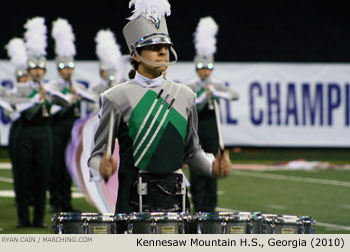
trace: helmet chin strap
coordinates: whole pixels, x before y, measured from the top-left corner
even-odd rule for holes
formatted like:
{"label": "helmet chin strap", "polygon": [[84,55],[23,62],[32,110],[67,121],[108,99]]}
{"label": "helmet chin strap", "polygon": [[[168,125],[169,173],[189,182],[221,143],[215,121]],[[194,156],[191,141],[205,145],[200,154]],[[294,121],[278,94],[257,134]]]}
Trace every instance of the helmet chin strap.
{"label": "helmet chin strap", "polygon": [[175,58],[175,60],[170,62],[163,63],[157,62],[153,62],[148,60],[144,58],[138,53],[136,49],[134,51],[135,54],[138,59],[140,60],[145,64],[158,67],[159,66],[167,66],[175,64],[177,61],[177,54],[173,47],[170,47],[170,50],[173,54]]}

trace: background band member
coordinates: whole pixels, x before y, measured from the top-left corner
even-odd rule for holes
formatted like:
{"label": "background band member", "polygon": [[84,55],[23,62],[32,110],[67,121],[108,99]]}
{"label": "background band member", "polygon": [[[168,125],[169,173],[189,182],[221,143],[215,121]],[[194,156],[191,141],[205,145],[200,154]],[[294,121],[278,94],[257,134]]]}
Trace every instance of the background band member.
{"label": "background band member", "polygon": [[64,107],[53,104],[51,111],[52,114],[51,127],[53,135],[53,158],[55,161],[52,165],[49,182],[50,198],[50,212],[56,212],[60,211],[69,212],[74,212],[79,210],[74,209],[71,203],[71,193],[72,180],[67,168],[65,160],[65,149],[71,137],[71,131],[75,120],[80,117],[80,98],[77,93],[77,89],[82,90],[86,87],[72,81],[72,77],[75,66],[74,57],[76,53],[74,42],[75,38],[71,25],[64,19],[58,19],[53,22],[52,35],[55,41],[56,62],[59,76],[58,80],[54,80],[47,84],[52,89],[67,97],[69,101],[69,105]]}
{"label": "background band member", "polygon": [[[197,54],[194,60],[198,77],[188,85],[197,95],[196,103],[198,115],[198,134],[201,145],[206,152],[216,155],[219,148],[218,124],[215,109],[214,102],[221,98],[229,100],[238,100],[238,93],[218,82],[214,81],[211,77],[212,72],[214,68],[214,54],[216,50],[216,35],[219,27],[211,17],[200,18],[195,34],[194,42]],[[217,201],[217,178],[204,176],[191,169],[190,173],[191,193],[195,211],[210,212],[214,212]]]}
{"label": "background band member", "polygon": [[[15,174],[15,178],[18,189],[16,194],[17,196],[18,223],[17,227],[26,227],[30,225],[37,227],[46,227],[44,220],[46,201],[46,192],[52,157],[52,135],[50,125],[50,111],[51,103],[66,104],[65,100],[54,92],[44,87],[43,80],[46,70],[46,29],[44,18],[38,17],[28,20],[25,26],[26,30],[25,37],[28,58],[27,67],[32,80],[25,84],[18,86],[16,92],[12,95],[17,98],[30,98],[32,102],[21,114],[17,136],[20,140],[16,145],[16,152],[15,161],[16,165]],[[32,223],[30,223],[28,204],[29,192],[33,191],[34,217]],[[33,187],[31,191],[31,183]]]}
{"label": "background band member", "polygon": [[97,34],[95,38],[96,46],[96,54],[99,60],[99,73],[101,78],[99,82],[92,85],[92,90],[96,95],[98,100],[99,95],[109,88],[110,88],[117,84],[125,81],[123,77],[125,69],[125,64],[120,50],[120,46],[116,43],[116,39],[114,34],[108,29],[106,30],[100,30]]}

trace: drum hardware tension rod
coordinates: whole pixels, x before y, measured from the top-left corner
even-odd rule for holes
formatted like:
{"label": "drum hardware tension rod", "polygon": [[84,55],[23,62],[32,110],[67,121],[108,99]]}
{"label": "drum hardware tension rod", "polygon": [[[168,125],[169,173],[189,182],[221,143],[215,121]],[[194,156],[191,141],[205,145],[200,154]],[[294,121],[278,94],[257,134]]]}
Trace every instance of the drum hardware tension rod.
{"label": "drum hardware tension rod", "polygon": [[221,228],[222,234],[226,234],[226,227],[227,223],[226,222],[222,222],[221,224]]}
{"label": "drum hardware tension rod", "polygon": [[83,232],[84,234],[88,234],[88,224],[86,219],[84,219],[83,228]]}
{"label": "drum hardware tension rod", "polygon": [[139,198],[139,212],[142,212],[143,210],[142,197],[143,195],[147,195],[147,183],[142,183],[142,178],[140,175],[139,179],[138,188],[137,187]]}
{"label": "drum hardware tension rod", "polygon": [[275,226],[275,225],[273,222],[271,225],[271,233],[274,234],[276,233]]}
{"label": "drum hardware tension rod", "polygon": [[155,220],[152,220],[151,227],[151,233],[154,234],[156,233],[156,225],[157,225]]}
{"label": "drum hardware tension rod", "polygon": [[185,212],[186,210],[186,186],[185,182],[182,182],[181,185],[182,201],[182,211]]}
{"label": "drum hardware tension rod", "polygon": [[63,225],[60,223],[58,226],[59,234],[63,234]]}
{"label": "drum hardware tension rod", "polygon": [[133,223],[129,223],[127,227],[127,234],[132,234],[133,230]]}

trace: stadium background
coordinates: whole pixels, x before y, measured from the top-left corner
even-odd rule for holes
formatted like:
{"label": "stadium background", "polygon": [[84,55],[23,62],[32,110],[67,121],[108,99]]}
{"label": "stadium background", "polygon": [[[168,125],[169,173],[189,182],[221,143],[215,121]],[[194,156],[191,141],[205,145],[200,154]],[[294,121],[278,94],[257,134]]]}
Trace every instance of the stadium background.
{"label": "stadium background", "polygon": [[[350,63],[350,34],[347,20],[350,4],[347,0],[271,1],[248,0],[244,1],[215,1],[215,7],[212,2],[172,0],[172,14],[167,20],[170,33],[181,61],[191,61],[194,55],[193,33],[200,17],[211,15],[220,26],[216,62],[281,62]],[[252,148],[232,148],[231,157],[234,164],[247,164],[272,165],[302,158],[310,161],[314,160],[329,162],[334,165],[332,169],[322,170],[284,170],[278,169],[234,171],[230,177],[221,181],[219,185],[219,210],[259,211],[282,214],[311,215],[318,221],[317,232],[322,233],[350,233],[350,207],[349,194],[350,170],[338,168],[350,163],[349,149],[343,148],[324,149],[272,148]],[[94,38],[98,29],[109,28],[115,33],[123,53],[128,53],[122,35],[122,28],[126,23],[130,12],[127,0],[103,1],[92,4],[81,1],[65,1],[37,1],[33,2],[3,1],[1,11],[0,59],[7,59],[6,51],[2,49],[12,36],[22,37],[24,31],[23,24],[30,18],[36,16],[45,16],[49,31],[51,23],[59,17],[66,18],[72,24],[76,36],[77,60],[96,60]],[[1,206],[0,215],[0,233],[37,232],[46,233],[50,230],[15,230],[16,223],[15,206],[12,197],[0,197]],[[0,169],[0,191],[12,191],[12,174],[5,164],[9,161],[7,149],[3,147],[0,151],[0,160],[5,168]],[[77,197],[73,203],[85,212],[97,210],[86,203],[85,199]],[[54,59],[53,40],[48,38],[48,59]],[[47,213],[46,220],[49,225],[52,214]]]}
{"label": "stadium background", "polygon": [[[284,62],[350,62],[350,35],[348,23],[348,11],[350,7],[349,1],[343,0],[310,0],[306,1],[298,0],[287,0],[283,1],[273,0],[261,1],[257,0],[235,1],[222,1],[209,2],[198,0],[184,1],[172,0],[171,5],[172,14],[167,20],[170,34],[181,61],[191,61],[194,55],[193,33],[200,17],[211,15],[219,25],[218,42],[218,48],[216,56],[216,61],[239,62],[255,61]],[[0,59],[7,59],[6,51],[1,49],[13,36],[22,37],[24,32],[23,26],[27,19],[36,16],[45,16],[48,29],[51,29],[51,23],[59,17],[68,19],[72,25],[76,36],[77,60],[92,60],[96,59],[94,48],[95,44],[94,38],[98,30],[104,28],[110,28],[115,34],[122,48],[122,53],[126,55],[127,49],[122,37],[122,29],[131,13],[128,7],[128,0],[106,0],[91,4],[83,1],[71,1],[67,0],[55,1],[22,1],[2,1],[0,20],[1,24],[0,53]],[[49,37],[48,58],[54,58],[53,40]]]}

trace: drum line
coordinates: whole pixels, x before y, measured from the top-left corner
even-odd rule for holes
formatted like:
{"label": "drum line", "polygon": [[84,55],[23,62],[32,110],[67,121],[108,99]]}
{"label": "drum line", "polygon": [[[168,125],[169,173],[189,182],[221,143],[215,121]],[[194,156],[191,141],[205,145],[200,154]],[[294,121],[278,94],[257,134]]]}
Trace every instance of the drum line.
{"label": "drum line", "polygon": [[52,233],[55,234],[314,234],[316,222],[312,217],[308,216],[281,215],[273,214],[267,214],[259,212],[199,212],[192,215],[185,212],[136,212],[129,214],[123,214],[77,213],[66,213],[62,212],[57,214],[52,217]]}

